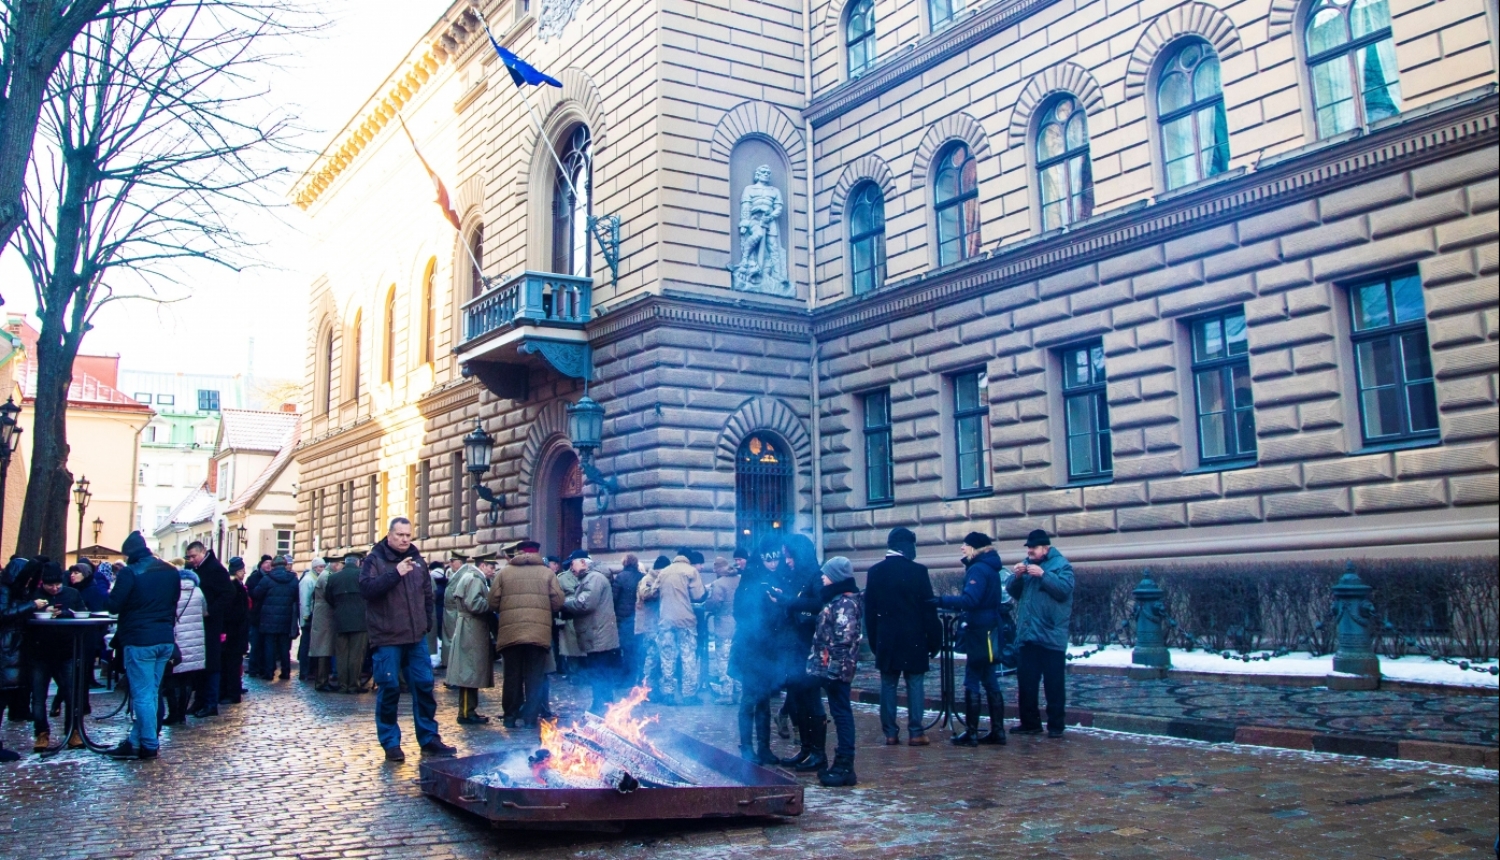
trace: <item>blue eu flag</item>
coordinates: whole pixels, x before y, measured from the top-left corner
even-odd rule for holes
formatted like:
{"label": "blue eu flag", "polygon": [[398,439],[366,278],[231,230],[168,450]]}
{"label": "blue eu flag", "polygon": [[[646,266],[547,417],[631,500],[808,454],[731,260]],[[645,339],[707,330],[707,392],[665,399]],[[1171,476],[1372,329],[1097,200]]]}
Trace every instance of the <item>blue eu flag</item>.
{"label": "blue eu flag", "polygon": [[493,47],[505,65],[510,75],[518,88],[527,85],[537,86],[545,84],[560,88],[563,84],[558,80],[542,72],[524,61],[512,52],[498,44],[493,35],[487,33]]}

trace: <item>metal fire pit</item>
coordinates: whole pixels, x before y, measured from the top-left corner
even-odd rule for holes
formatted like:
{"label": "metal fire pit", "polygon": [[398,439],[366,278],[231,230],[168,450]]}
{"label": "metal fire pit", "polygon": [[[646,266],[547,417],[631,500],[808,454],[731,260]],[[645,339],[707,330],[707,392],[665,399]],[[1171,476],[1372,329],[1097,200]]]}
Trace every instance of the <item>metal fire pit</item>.
{"label": "metal fire pit", "polygon": [[652,741],[663,752],[678,759],[693,762],[697,785],[686,787],[642,787],[626,794],[611,788],[497,787],[468,782],[470,777],[493,770],[511,755],[536,749],[536,742],[509,742],[494,752],[461,758],[424,761],[420,767],[420,782],[423,793],[487,819],[496,827],[542,827],[607,825],[633,821],[801,815],[803,808],[803,787],[789,775],[757,766],[680,732],[659,728],[652,731]]}

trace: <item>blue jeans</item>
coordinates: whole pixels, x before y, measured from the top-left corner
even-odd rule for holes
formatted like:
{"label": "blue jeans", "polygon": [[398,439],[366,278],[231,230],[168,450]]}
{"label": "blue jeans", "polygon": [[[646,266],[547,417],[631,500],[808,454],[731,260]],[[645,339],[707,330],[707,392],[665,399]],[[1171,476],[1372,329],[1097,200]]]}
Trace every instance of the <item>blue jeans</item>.
{"label": "blue jeans", "polygon": [[852,760],[855,754],[855,727],[851,701],[851,683],[833,679],[823,679],[822,683],[828,699],[828,709],[835,727],[837,736],[834,754]]}
{"label": "blue jeans", "polygon": [[898,688],[901,677],[905,677],[908,702],[908,737],[920,737],[924,735],[925,673],[899,672],[882,672],[879,705],[882,730],[886,738],[900,738],[897,706]]}
{"label": "blue jeans", "polygon": [[157,716],[161,683],[174,647],[172,643],[147,646],[125,646],[123,650],[126,675],[130,686],[131,705],[134,719],[127,739],[136,749],[157,750],[159,745]]}
{"label": "blue jeans", "polygon": [[401,677],[404,672],[411,693],[413,717],[418,741],[421,746],[440,740],[435,715],[434,680],[426,639],[413,644],[380,646],[373,650],[373,680],[377,687],[376,716],[377,737],[382,747],[389,750],[401,746],[401,733],[397,720]]}

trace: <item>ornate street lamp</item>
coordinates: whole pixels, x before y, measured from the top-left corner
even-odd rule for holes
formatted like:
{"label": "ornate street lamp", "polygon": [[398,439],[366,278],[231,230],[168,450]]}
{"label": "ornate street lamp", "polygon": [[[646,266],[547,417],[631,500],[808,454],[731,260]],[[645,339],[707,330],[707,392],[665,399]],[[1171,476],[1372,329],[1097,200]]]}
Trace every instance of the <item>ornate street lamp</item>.
{"label": "ornate street lamp", "polygon": [[84,516],[92,496],[89,488],[90,484],[86,476],[80,476],[72,491],[73,499],[78,511],[78,545],[75,551],[75,560],[81,556]]}
{"label": "ornate street lamp", "polygon": [[4,405],[0,405],[0,535],[3,535],[5,499],[7,474],[12,456],[17,449],[22,431],[17,420],[22,408],[14,403],[13,398],[8,398]]}
{"label": "ornate street lamp", "polygon": [[98,545],[99,543],[104,524],[102,517],[96,517],[95,521],[92,521],[94,544]]}
{"label": "ornate street lamp", "polygon": [[607,508],[609,497],[619,491],[617,478],[604,476],[594,463],[594,454],[601,447],[605,409],[585,392],[577,403],[569,404],[566,408],[569,439],[572,446],[578,455],[582,469],[590,481],[596,485],[600,512]]}
{"label": "ornate street lamp", "polygon": [[494,527],[498,524],[500,513],[505,504],[505,494],[496,494],[481,482],[481,477],[491,470],[494,439],[484,429],[480,419],[476,417],[474,429],[463,440],[465,451],[466,469],[474,480],[474,491],[478,497],[490,503],[490,507],[487,515],[489,527]]}
{"label": "ornate street lamp", "polygon": [[247,544],[247,534],[248,530],[246,526],[242,524],[234,528],[237,538],[237,555],[243,555]]}

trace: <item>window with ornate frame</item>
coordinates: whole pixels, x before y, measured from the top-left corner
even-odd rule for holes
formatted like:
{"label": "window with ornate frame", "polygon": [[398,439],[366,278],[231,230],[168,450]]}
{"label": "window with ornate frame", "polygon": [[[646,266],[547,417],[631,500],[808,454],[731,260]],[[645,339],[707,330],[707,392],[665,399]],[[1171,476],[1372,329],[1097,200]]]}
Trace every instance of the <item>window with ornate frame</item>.
{"label": "window with ornate frame", "polygon": [[1169,191],[1227,171],[1230,157],[1227,119],[1222,91],[1218,56],[1206,42],[1193,38],[1184,40],[1176,46],[1162,66],[1156,82],[1157,120],[1160,128],[1164,182]]}
{"label": "window with ornate frame", "polygon": [[1049,103],[1037,128],[1035,156],[1043,230],[1054,230],[1091,216],[1094,203],[1094,190],[1086,115],[1073,95],[1062,95]]}
{"label": "window with ornate frame", "polygon": [[854,0],[849,6],[845,18],[846,68],[850,78],[858,77],[873,66],[876,56],[876,38],[874,6],[874,0]]}
{"label": "window with ornate frame", "polygon": [[953,142],[944,148],[937,159],[934,186],[934,209],[936,228],[938,266],[944,266],[977,256],[980,250],[979,211],[977,192],[977,162],[964,142]]}
{"label": "window with ornate frame", "polygon": [[1310,6],[1305,20],[1303,34],[1317,134],[1320,139],[1337,135],[1399,113],[1401,93],[1387,0],[1317,0]]}
{"label": "window with ornate frame", "polygon": [[859,295],[879,289],[884,284],[886,268],[884,200],[880,187],[874,181],[865,181],[856,186],[847,203],[850,256],[850,273],[853,293]]}
{"label": "window with ornate frame", "polygon": [[589,226],[592,199],[592,156],[590,131],[586,125],[577,124],[569,131],[558,151],[561,167],[554,166],[553,202],[552,269],[555,273],[586,277],[591,273]]}
{"label": "window with ornate frame", "polygon": [[1352,332],[1362,433],[1365,444],[1380,444],[1437,437],[1440,431],[1422,285],[1418,272],[1408,271],[1355,285],[1349,288]]}

